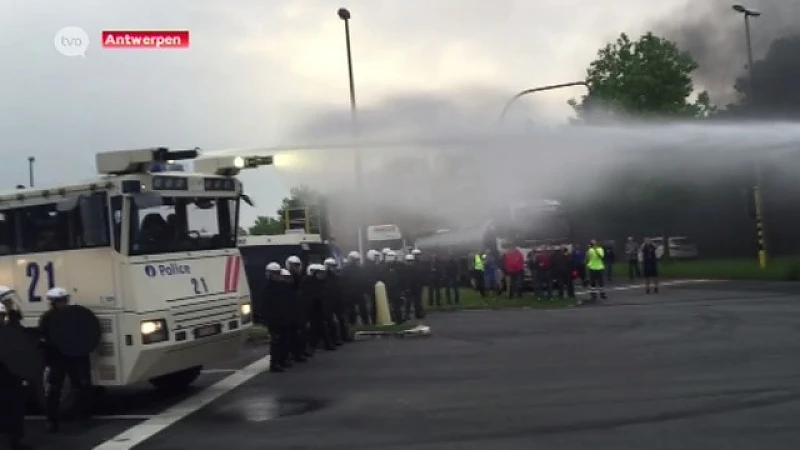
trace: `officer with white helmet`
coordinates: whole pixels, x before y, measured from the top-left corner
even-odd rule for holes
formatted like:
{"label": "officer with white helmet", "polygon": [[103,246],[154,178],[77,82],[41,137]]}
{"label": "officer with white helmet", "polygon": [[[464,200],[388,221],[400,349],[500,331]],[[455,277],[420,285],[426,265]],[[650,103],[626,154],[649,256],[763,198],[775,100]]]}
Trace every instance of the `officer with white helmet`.
{"label": "officer with white helmet", "polygon": [[61,354],[48,338],[52,335],[50,328],[50,317],[58,311],[70,305],[70,295],[66,290],[60,287],[55,287],[46,292],[46,297],[50,303],[50,309],[40,317],[38,328],[41,336],[48,368],[46,383],[46,412],[48,423],[48,430],[54,433],[58,431],[60,422],[59,418],[61,395],[63,384],[67,376],[70,378],[71,386],[79,391],[78,409],[82,419],[89,420],[91,413],[91,399],[92,395],[91,374],[91,369],[89,356],[73,357]]}
{"label": "officer with white helmet", "polygon": [[352,298],[346,294],[345,280],[342,271],[334,258],[326,258],[324,263],[328,271],[328,283],[329,296],[332,301],[332,313],[329,317],[329,326],[333,327],[337,345],[352,341],[352,334],[350,328],[350,311],[352,308]]}
{"label": "officer with white helmet", "polygon": [[5,308],[4,318],[0,320],[0,325],[7,321],[8,324],[21,326],[22,316],[19,306],[21,302],[17,293],[13,288],[6,286],[0,286],[0,304]]}
{"label": "officer with white helmet", "polygon": [[361,260],[359,252],[352,250],[349,254],[349,260],[342,269],[342,279],[344,288],[345,304],[348,308],[347,315],[349,324],[354,325],[359,318],[363,326],[371,323],[370,314],[367,305],[367,299],[371,298],[369,291],[374,290],[367,279],[367,267],[361,265]]}
{"label": "officer with white helmet", "polygon": [[386,286],[386,291],[389,302],[391,317],[396,324],[404,321],[402,315],[404,294],[403,271],[402,264],[397,259],[397,252],[390,250],[384,253],[384,264],[381,265],[382,278]]}
{"label": "officer with white helmet", "polygon": [[[0,433],[5,434],[11,450],[20,450],[30,448],[22,443],[24,432],[26,401],[26,390],[22,380],[9,371],[4,365],[0,362]],[[2,300],[4,296],[14,291],[6,286],[0,286],[0,327],[16,326],[5,322],[6,316],[10,311]]]}
{"label": "officer with white helmet", "polygon": [[406,318],[411,318],[411,308],[413,307],[416,318],[420,319],[424,317],[424,313],[422,303],[422,294],[424,286],[425,273],[417,256],[421,253],[416,249],[410,254],[405,256],[405,280],[407,292],[404,311]]}
{"label": "officer with white helmet", "polygon": [[266,267],[266,283],[261,298],[262,316],[267,326],[270,336],[270,371],[275,373],[283,372],[288,365],[289,349],[288,313],[287,292],[292,287],[283,281],[281,264],[272,261]]}
{"label": "officer with white helmet", "polygon": [[314,263],[309,265],[307,269],[307,277],[304,282],[302,294],[307,302],[311,305],[309,325],[309,345],[312,350],[316,350],[321,345],[327,350],[335,350],[336,346],[331,334],[326,318],[326,298],[328,294],[327,289],[327,272],[325,266],[321,264]]}
{"label": "officer with white helmet", "polygon": [[300,363],[305,362],[309,357],[313,356],[313,352],[309,349],[308,339],[307,325],[309,321],[310,305],[305,295],[302,294],[301,287],[305,278],[302,261],[297,255],[290,255],[285,262],[285,268],[289,273],[291,278],[290,283],[292,287],[289,297],[290,326],[288,331],[290,335],[291,349],[291,355],[293,360]]}

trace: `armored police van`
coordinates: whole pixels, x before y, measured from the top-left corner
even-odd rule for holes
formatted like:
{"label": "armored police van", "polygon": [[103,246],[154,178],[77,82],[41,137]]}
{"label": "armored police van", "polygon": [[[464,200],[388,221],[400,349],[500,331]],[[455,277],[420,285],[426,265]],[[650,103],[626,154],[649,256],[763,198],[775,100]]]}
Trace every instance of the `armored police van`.
{"label": "armored police van", "polygon": [[[241,170],[271,163],[271,157],[242,157],[200,158],[197,150],[171,151],[165,147],[100,153],[96,157],[98,179],[48,188],[22,189],[0,194],[0,284],[12,286],[19,295],[25,326],[36,327],[40,316],[49,308],[43,294],[56,285],[69,291],[73,303],[88,307],[99,319],[101,336],[97,348],[90,349],[93,383],[100,386],[123,386],[146,381],[161,389],[178,389],[191,383],[200,375],[202,366],[237,353],[253,320],[249,288],[242,274],[242,264],[237,242],[238,216],[241,199],[248,200],[235,176]],[[173,160],[192,160],[196,173],[184,172]],[[72,403],[66,399],[61,406],[68,409]],[[65,385],[65,396],[69,397],[69,387]],[[75,334],[86,332],[78,327]]]}

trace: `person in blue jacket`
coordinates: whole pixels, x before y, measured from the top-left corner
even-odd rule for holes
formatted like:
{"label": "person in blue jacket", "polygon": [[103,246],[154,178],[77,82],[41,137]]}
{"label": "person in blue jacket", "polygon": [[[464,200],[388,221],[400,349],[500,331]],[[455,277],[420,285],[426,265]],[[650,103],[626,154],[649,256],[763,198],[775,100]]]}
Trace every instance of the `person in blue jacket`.
{"label": "person in blue jacket", "polygon": [[581,282],[584,287],[588,286],[588,282],[586,274],[586,268],[585,259],[586,255],[584,250],[577,244],[574,244],[572,254],[572,264],[575,269],[577,273],[578,278]]}

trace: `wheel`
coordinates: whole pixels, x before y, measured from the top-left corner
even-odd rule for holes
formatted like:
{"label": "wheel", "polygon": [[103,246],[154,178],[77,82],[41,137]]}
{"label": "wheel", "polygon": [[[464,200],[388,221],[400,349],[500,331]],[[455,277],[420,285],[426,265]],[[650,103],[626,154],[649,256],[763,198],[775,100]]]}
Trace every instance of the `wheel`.
{"label": "wheel", "polygon": [[148,381],[159,390],[170,391],[181,390],[190,386],[199,376],[202,370],[202,365],[190,368],[157,377]]}

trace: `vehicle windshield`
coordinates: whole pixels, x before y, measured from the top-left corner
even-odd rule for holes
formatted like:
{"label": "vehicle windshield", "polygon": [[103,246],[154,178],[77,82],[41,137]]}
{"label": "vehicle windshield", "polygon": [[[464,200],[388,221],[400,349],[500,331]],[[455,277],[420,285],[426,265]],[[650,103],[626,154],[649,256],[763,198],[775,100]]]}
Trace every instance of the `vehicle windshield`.
{"label": "vehicle windshield", "polygon": [[507,230],[508,241],[513,242],[518,246],[529,248],[549,244],[562,244],[569,241],[572,233],[569,221],[564,215],[556,213],[549,214],[540,214],[535,217],[525,221],[519,220],[515,221]]}
{"label": "vehicle windshield", "polygon": [[403,249],[403,239],[390,239],[388,240],[378,240],[368,241],[368,250],[373,249],[379,251],[385,248],[389,248],[396,251]]}
{"label": "vehicle windshield", "polygon": [[130,220],[130,255],[141,255],[232,248],[236,247],[236,239],[238,208],[238,200],[231,198],[197,197],[170,197],[151,194],[132,196]]}

